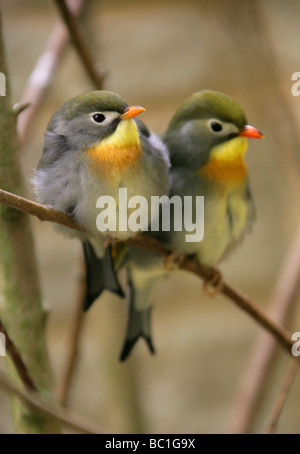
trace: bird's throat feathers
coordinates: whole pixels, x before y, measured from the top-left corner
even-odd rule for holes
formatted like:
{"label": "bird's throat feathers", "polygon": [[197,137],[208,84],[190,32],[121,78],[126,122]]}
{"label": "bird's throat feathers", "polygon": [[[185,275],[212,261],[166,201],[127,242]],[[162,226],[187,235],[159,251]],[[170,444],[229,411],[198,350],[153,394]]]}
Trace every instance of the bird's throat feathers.
{"label": "bird's throat feathers", "polygon": [[209,160],[205,165],[201,166],[197,172],[206,177],[222,184],[237,184],[243,182],[247,177],[248,171],[244,160],[244,156],[247,150],[247,138],[241,137],[237,137],[214,147],[211,151]]}
{"label": "bird's throat feathers", "polygon": [[113,177],[118,173],[122,173],[127,168],[135,164],[142,152],[137,124],[133,119],[121,121],[114,133],[101,141],[94,144],[87,152],[90,162],[92,172],[102,177]]}

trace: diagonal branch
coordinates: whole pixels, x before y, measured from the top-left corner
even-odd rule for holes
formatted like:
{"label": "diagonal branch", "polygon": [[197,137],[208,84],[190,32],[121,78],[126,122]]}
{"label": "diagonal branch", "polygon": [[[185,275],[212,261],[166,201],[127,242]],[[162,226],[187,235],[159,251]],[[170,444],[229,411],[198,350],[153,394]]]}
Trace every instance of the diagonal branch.
{"label": "diagonal branch", "polygon": [[4,334],[6,342],[6,348],[9,355],[18,373],[20,378],[27,389],[33,391],[38,391],[31,377],[23,360],[20,355],[20,354],[15,345],[9,336],[0,318],[0,333]]}
{"label": "diagonal branch", "polygon": [[73,229],[84,232],[84,229],[74,222],[69,216],[62,212],[57,211],[52,208],[48,206],[44,206],[32,201],[0,189],[0,202],[11,207],[16,209],[22,212],[30,214],[37,217],[42,221],[48,221],[60,224]]}
{"label": "diagonal branch", "polygon": [[92,57],[88,48],[83,40],[75,18],[70,12],[66,4],[65,0],[54,0],[59,10],[67,28],[68,28],[71,39],[76,50],[93,84],[99,89],[101,89],[103,84],[104,76],[96,70]]}
{"label": "diagonal branch", "polygon": [[[57,399],[61,405],[66,406],[68,398],[69,391],[72,383],[74,371],[76,366],[80,339],[83,327],[84,313],[82,309],[86,290],[85,273],[82,271],[78,279],[78,294],[74,312],[74,319],[71,325],[71,331],[68,343],[68,351],[65,362],[62,377],[56,393]],[[81,267],[83,271],[83,259],[81,259]]]}
{"label": "diagonal branch", "polygon": [[[245,295],[225,281],[223,281],[221,286],[220,291],[238,306],[246,312],[264,328],[273,335],[285,350],[291,354],[291,349],[293,345],[289,332],[271,319]],[[84,231],[84,229],[78,225],[65,214],[50,208],[31,201],[3,190],[0,190],[0,202],[8,205],[19,210],[35,216],[44,221],[49,221],[70,227],[80,231]],[[186,256],[174,261],[181,269],[189,271],[201,278],[210,281],[215,274],[215,270],[201,266],[197,260],[193,257]],[[144,248],[164,257],[169,257],[170,253],[160,242],[153,238],[147,237],[143,235],[139,235],[126,241],[126,243],[137,247]],[[219,283],[212,283],[213,287],[217,287]]]}
{"label": "diagonal branch", "polygon": [[[47,393],[51,393],[53,381],[45,337],[45,311],[43,310],[39,283],[39,279],[35,254],[33,236],[28,216],[2,205],[0,215],[0,253],[1,302],[0,307],[1,317],[29,372],[37,387]],[[4,187],[9,191],[22,193],[24,184],[19,157],[19,150],[16,127],[16,118],[11,106],[10,80],[7,72],[6,59],[2,29],[2,13],[0,8],[0,71],[6,75],[6,96],[1,98],[0,107],[0,187]],[[38,415],[12,396],[11,403],[13,422],[16,433],[60,433],[60,425]],[[18,379],[16,369],[11,367],[11,361],[7,361],[12,379]]]}
{"label": "diagonal branch", "polygon": [[22,401],[29,405],[34,411],[50,418],[80,432],[87,434],[107,434],[112,432],[92,422],[88,421],[84,418],[56,404],[47,401],[36,393],[31,392],[27,392],[14,385],[6,376],[3,372],[0,371],[0,386],[3,388],[19,397]]}
{"label": "diagonal branch", "polygon": [[270,424],[268,430],[268,434],[275,434],[277,427],[279,419],[283,410],[284,405],[287,399],[292,386],[296,377],[298,370],[298,363],[293,358],[290,362],[288,369],[285,375],[278,394],[271,412]]}
{"label": "diagonal branch", "polygon": [[[16,114],[21,113],[23,114],[18,116],[17,127],[19,139],[22,141],[25,139],[33,118],[35,115],[43,99],[45,92],[51,81],[53,75],[65,48],[70,38],[68,30],[62,21],[57,21],[50,35],[43,53],[38,60],[27,82],[26,87],[20,102],[17,107],[21,105],[28,104],[28,108],[23,112],[15,112]],[[84,1],[85,0],[69,0],[68,5],[71,13],[74,17],[78,17],[81,11]]]}
{"label": "diagonal branch", "polygon": [[[228,433],[246,433],[253,417],[254,412],[260,397],[275,351],[276,344],[275,339],[266,332],[260,332],[254,346],[246,368],[243,374],[238,392],[232,408],[232,415],[229,420]],[[283,263],[268,306],[268,312],[277,323],[281,324],[285,323],[286,318],[296,299],[299,290],[300,278],[300,223],[296,232],[295,238],[293,239],[286,257]]]}

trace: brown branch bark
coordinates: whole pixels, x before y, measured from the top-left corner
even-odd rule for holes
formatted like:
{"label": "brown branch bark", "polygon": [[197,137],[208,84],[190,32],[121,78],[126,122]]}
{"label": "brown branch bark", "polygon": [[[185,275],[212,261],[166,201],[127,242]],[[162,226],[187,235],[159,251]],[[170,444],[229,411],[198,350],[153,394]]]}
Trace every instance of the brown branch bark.
{"label": "brown branch bark", "polygon": [[[20,112],[17,122],[17,129],[19,138],[22,142],[25,139],[32,121],[43,99],[45,92],[51,81],[56,68],[70,38],[68,30],[62,21],[58,21],[55,25],[46,45],[44,52],[38,60],[29,78],[24,92],[19,105],[29,104],[25,112]],[[68,7],[71,13],[74,17],[78,17],[82,9],[84,0],[70,0],[68,3]]]}
{"label": "brown branch bark", "polygon": [[[12,209],[8,206],[1,205],[0,212],[0,267],[1,297],[0,312],[1,318],[11,338],[18,350],[36,386],[43,392],[50,394],[53,383],[45,336],[45,313],[43,309],[39,284],[39,279],[34,247],[34,243],[29,218],[24,213]],[[6,65],[0,12],[0,71],[6,75],[6,96],[1,98],[0,109],[0,187],[15,193],[24,191],[23,179],[20,167],[16,126],[16,117],[11,106],[9,79]],[[13,422],[17,433],[60,433],[60,426],[52,421],[35,414],[32,410],[13,398],[12,403]],[[9,373],[13,380],[20,381],[10,358],[6,358]]]}
{"label": "brown branch bark", "polygon": [[77,224],[68,216],[64,212],[59,212],[47,206],[43,206],[37,203],[32,201],[0,189],[0,203],[2,203],[18,210],[24,213],[30,214],[37,217],[42,221],[48,221],[60,224],[70,228],[84,232],[85,230]]}
{"label": "brown branch bark", "polygon": [[65,0],[54,0],[60,12],[62,18],[65,24],[69,31],[70,37],[81,61],[87,72],[92,82],[96,87],[96,88],[101,89],[103,85],[104,76],[95,68],[91,54],[82,37],[75,18],[70,12],[66,4]]}
{"label": "brown branch bark", "polygon": [[66,406],[76,364],[78,353],[78,347],[83,325],[84,314],[83,311],[83,303],[85,295],[86,287],[85,277],[83,271],[84,267],[81,259],[81,267],[82,271],[81,275],[78,280],[78,292],[77,299],[74,312],[74,320],[72,321],[70,337],[69,339],[66,359],[61,381],[58,388],[56,393],[58,402],[62,405]]}
{"label": "brown branch bark", "polygon": [[268,434],[275,434],[277,429],[278,423],[290,391],[299,369],[299,363],[294,359],[290,361],[288,369],[281,385],[279,393],[275,400],[275,402],[271,414],[270,420],[270,424],[268,430]]}
{"label": "brown branch bark", "polygon": [[[291,349],[293,345],[289,332],[269,317],[247,297],[224,280],[223,279],[220,291],[238,306],[246,312],[264,328],[275,337],[282,347],[291,354]],[[0,203],[10,204],[10,206],[38,217],[39,219],[53,222],[82,231],[84,230],[79,226],[66,215],[53,209],[20,197],[2,190],[0,190]],[[207,280],[211,280],[215,273],[213,269],[206,268],[200,265],[198,261],[192,257],[185,256],[173,262],[181,269],[189,271],[201,278]],[[165,257],[170,256],[170,252],[158,241],[145,235],[139,235],[126,241],[128,244],[146,249]],[[214,288],[218,286],[218,283],[213,283]]]}
{"label": "brown branch bark", "polygon": [[0,333],[4,334],[6,342],[6,349],[18,373],[20,378],[27,389],[33,391],[38,391],[32,379],[22,358],[21,357],[19,352],[12,340],[9,336],[0,318]]}
{"label": "brown branch bark", "polygon": [[36,412],[53,420],[53,421],[61,423],[79,432],[87,434],[108,434],[112,432],[101,426],[92,422],[88,421],[84,418],[58,405],[43,399],[36,393],[30,392],[26,392],[13,384],[6,376],[3,372],[0,371],[0,386],[18,397],[21,401],[26,403],[30,408]]}
{"label": "brown branch bark", "polygon": [[[266,332],[262,332],[258,336],[248,363],[240,382],[240,386],[235,400],[232,407],[232,414],[229,421],[228,430],[229,433],[246,433],[251,423],[253,415],[261,394],[263,386],[266,380],[271,363],[274,356],[276,344],[275,339]],[[284,261],[276,284],[268,306],[268,312],[277,323],[282,325],[285,321],[298,293],[300,278],[300,225],[299,225],[294,239],[292,242],[286,257]]]}

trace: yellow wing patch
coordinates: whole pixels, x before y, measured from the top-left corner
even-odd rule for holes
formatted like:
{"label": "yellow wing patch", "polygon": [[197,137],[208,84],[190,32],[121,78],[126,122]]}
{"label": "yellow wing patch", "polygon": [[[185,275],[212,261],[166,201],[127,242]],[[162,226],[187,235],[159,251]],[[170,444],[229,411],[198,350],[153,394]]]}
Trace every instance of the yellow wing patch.
{"label": "yellow wing patch", "polygon": [[134,165],[137,161],[142,152],[137,125],[134,120],[123,120],[119,125],[114,133],[100,142],[95,143],[87,152],[89,158],[91,171],[101,177],[112,178],[117,174],[119,174],[125,170],[130,166]]}

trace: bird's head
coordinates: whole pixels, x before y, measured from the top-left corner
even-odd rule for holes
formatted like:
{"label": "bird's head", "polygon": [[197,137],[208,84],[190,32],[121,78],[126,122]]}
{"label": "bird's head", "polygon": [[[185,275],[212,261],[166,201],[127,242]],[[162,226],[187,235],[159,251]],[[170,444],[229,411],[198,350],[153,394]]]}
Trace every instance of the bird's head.
{"label": "bird's head", "polygon": [[139,106],[130,106],[118,95],[112,92],[103,90],[97,90],[77,96],[68,101],[59,108],[53,116],[48,126],[47,132],[63,137],[64,141],[68,145],[68,149],[75,153],[80,157],[88,158],[93,169],[107,171],[114,166],[120,168],[138,155],[141,149],[139,132],[137,124],[133,118],[146,109]]}
{"label": "bird's head", "polygon": [[190,165],[197,168],[212,159],[227,161],[243,156],[247,147],[247,138],[262,138],[263,136],[257,129],[247,124],[246,118],[242,109],[233,99],[226,95],[212,90],[204,90],[194,93],[192,96],[185,100],[175,113],[165,134],[164,139],[170,150],[171,159],[172,165]]}

